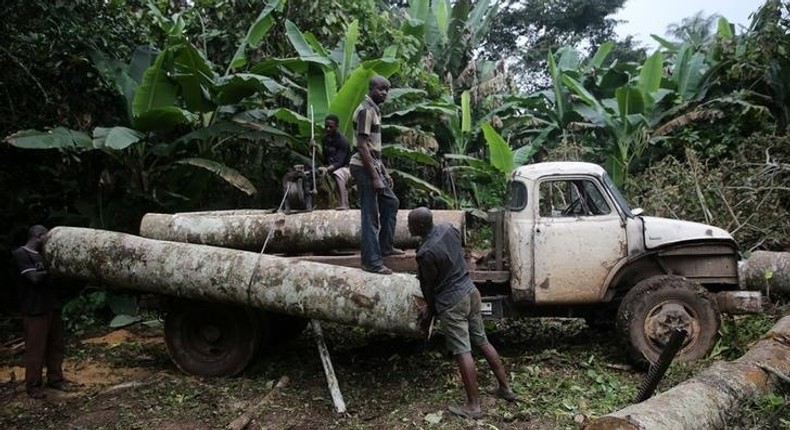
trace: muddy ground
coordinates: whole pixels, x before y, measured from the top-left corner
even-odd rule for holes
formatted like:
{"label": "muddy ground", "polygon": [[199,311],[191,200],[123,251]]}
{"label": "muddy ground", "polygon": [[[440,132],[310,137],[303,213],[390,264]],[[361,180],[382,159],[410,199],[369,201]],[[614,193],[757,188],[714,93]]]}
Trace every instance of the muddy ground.
{"label": "muddy ground", "polygon": [[[492,327],[489,336],[502,355],[520,400],[510,404],[483,394],[484,418],[475,420],[453,417],[446,412],[446,405],[463,401],[460,380],[453,360],[443,352],[441,337],[427,342],[365,331],[345,326],[324,324],[324,330],[348,412],[340,415],[335,412],[313,337],[308,332],[276,349],[267,351],[239,376],[231,378],[203,378],[185,375],[170,362],[160,329],[139,325],[70,339],[65,366],[66,377],[80,386],[78,393],[64,393],[48,390],[46,400],[30,400],[24,393],[21,355],[0,358],[0,429],[221,429],[261,400],[281,377],[288,377],[289,383],[271,395],[262,408],[254,413],[249,429],[392,429],[425,428],[450,429],[578,429],[585,420],[628,405],[645,375],[629,366],[618,343],[605,332],[589,329],[584,323],[573,320],[530,320]],[[673,368],[658,389],[665,389],[695,373],[700,367]],[[780,428],[784,417],[774,414],[742,428]],[[493,383],[484,361],[477,355],[482,387]]]}

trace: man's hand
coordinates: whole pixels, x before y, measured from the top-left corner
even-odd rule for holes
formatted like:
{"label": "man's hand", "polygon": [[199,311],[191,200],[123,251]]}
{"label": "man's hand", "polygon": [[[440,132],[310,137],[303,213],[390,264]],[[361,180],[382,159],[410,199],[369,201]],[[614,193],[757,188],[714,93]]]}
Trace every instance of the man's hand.
{"label": "man's hand", "polygon": [[394,188],[394,182],[392,178],[388,173],[386,176],[386,178],[387,184],[390,189]]}
{"label": "man's hand", "polygon": [[418,318],[418,325],[422,331],[426,334],[428,333],[433,316],[433,314],[427,305],[421,308]]}
{"label": "man's hand", "polygon": [[373,179],[373,183],[372,184],[375,192],[380,192],[387,188],[386,187],[381,179],[377,174]]}
{"label": "man's hand", "polygon": [[309,142],[309,147],[311,150],[315,148],[316,147],[316,143],[314,139],[315,138],[311,138]]}

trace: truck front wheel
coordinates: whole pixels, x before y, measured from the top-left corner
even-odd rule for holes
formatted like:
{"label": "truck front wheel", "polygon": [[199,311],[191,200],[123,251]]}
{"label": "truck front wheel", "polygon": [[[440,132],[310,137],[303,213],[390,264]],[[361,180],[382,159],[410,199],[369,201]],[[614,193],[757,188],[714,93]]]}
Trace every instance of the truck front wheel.
{"label": "truck front wheel", "polygon": [[254,356],[262,337],[261,331],[264,327],[258,323],[257,312],[244,307],[221,303],[213,303],[198,301],[179,301],[168,311],[165,321],[165,340],[170,357],[179,369],[189,374],[212,377],[223,377],[236,375],[246,367]]}
{"label": "truck front wheel", "polygon": [[649,278],[640,282],[625,295],[618,309],[617,328],[623,337],[628,348],[630,358],[640,365],[655,363],[668,341],[672,333],[677,329],[684,329],[688,333],[674,360],[681,362],[690,362],[703,358],[713,347],[716,341],[720,324],[720,314],[715,296],[699,284],[679,276],[663,275]]}

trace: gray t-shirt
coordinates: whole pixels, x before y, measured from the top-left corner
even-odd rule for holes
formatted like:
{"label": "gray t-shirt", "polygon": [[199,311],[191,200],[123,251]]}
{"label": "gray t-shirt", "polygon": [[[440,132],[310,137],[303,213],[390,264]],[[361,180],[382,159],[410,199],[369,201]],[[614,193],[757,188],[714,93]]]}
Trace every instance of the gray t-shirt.
{"label": "gray t-shirt", "polygon": [[470,277],[464,261],[464,252],[459,231],[449,223],[442,223],[434,226],[430,233],[425,237],[416,254],[418,265],[418,275],[423,293],[434,297],[434,312],[438,314],[453,306],[464,296],[476,288]]}

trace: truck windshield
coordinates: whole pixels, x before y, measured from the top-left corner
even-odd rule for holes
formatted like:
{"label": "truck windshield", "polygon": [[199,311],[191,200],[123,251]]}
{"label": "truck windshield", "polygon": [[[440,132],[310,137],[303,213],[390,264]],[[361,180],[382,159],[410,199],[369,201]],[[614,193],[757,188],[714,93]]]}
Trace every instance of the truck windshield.
{"label": "truck windshield", "polygon": [[613,197],[619,206],[620,206],[627,216],[632,216],[632,209],[619,190],[607,174],[604,174],[603,177],[604,182],[609,189]]}

